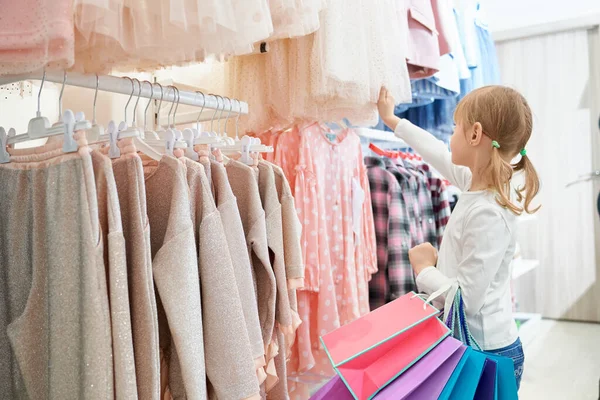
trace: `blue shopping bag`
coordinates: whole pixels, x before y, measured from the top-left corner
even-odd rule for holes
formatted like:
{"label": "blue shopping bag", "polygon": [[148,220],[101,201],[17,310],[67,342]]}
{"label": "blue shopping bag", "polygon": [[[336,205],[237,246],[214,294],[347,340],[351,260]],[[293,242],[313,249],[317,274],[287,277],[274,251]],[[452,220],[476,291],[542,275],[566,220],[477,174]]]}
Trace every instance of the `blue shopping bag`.
{"label": "blue shopping bag", "polygon": [[[483,370],[481,375],[479,381],[475,395],[475,399],[486,400],[498,400],[498,393],[497,370],[497,362],[490,358],[486,357]],[[482,353],[484,356],[486,355]]]}
{"label": "blue shopping bag", "polygon": [[483,352],[471,334],[468,327],[460,288],[458,288],[454,297],[453,302],[446,321],[447,326],[452,330],[452,336],[464,343],[468,347],[445,387],[439,399],[461,400],[465,399],[472,400],[518,400],[516,381],[514,375],[514,366],[513,359]]}
{"label": "blue shopping bag", "polygon": [[514,372],[514,363],[512,359],[493,354],[485,353],[487,358],[497,361],[497,386],[498,390],[497,397],[498,400],[518,400],[517,387]]}
{"label": "blue shopping bag", "polygon": [[469,347],[465,352],[461,361],[447,383],[438,400],[473,400],[475,396],[484,368],[487,358],[483,353],[475,351]]}

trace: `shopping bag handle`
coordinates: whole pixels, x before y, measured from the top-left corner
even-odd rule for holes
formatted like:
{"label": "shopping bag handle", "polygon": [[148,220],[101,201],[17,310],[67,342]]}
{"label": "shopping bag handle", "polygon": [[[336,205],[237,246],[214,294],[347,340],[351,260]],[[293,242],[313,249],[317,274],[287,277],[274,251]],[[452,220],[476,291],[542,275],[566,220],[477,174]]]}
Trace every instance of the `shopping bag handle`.
{"label": "shopping bag handle", "polygon": [[444,294],[454,288],[453,292],[455,293],[458,286],[458,281],[454,281],[445,284],[437,290],[425,298],[426,294],[414,294],[411,298],[418,297],[424,300],[423,308],[426,309],[427,305],[432,305],[433,301]]}

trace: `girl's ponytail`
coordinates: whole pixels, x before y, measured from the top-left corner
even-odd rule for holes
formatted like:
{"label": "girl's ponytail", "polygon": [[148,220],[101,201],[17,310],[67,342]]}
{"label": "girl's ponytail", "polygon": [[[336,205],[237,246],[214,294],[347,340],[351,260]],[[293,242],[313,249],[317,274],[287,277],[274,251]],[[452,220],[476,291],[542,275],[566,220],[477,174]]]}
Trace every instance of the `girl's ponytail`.
{"label": "girl's ponytail", "polygon": [[539,193],[540,185],[538,174],[531,161],[524,151],[522,150],[522,155],[520,160],[517,164],[513,165],[514,171],[522,171],[525,176],[525,181],[524,185],[516,189],[517,196],[517,200],[519,203],[523,202],[523,207],[524,211],[530,214],[537,212],[539,210],[540,206],[539,206],[532,210],[530,208],[533,198]]}
{"label": "girl's ponytail", "polygon": [[497,201],[500,206],[510,209],[514,213],[518,215],[522,213],[523,209],[517,205],[513,204],[510,198],[510,182],[513,175],[513,167],[502,158],[499,148],[495,147],[492,150],[491,157],[487,172],[491,178],[492,187],[497,191]]}

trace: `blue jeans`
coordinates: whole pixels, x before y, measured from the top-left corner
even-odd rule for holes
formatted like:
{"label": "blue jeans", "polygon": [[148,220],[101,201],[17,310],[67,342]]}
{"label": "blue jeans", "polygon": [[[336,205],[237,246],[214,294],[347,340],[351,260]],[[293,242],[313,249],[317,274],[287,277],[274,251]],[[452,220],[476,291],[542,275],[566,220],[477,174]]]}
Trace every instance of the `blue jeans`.
{"label": "blue jeans", "polygon": [[486,352],[505,357],[513,359],[514,364],[514,373],[517,385],[517,389],[519,389],[524,367],[524,354],[522,344],[519,337],[514,343],[504,348],[493,350],[486,350]]}

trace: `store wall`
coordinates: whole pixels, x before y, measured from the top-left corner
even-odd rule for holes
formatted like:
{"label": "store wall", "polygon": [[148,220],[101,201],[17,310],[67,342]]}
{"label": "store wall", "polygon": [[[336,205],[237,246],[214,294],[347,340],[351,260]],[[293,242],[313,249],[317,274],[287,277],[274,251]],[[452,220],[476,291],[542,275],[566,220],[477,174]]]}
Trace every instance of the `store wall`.
{"label": "store wall", "polygon": [[594,14],[600,14],[600,0],[571,0],[569,1],[559,0],[485,0],[482,2],[485,7],[486,15],[492,32],[499,32],[523,28],[537,25],[550,23],[584,17]]}

